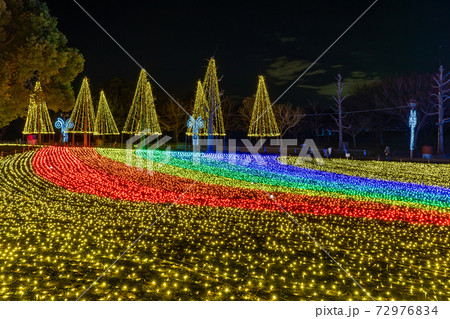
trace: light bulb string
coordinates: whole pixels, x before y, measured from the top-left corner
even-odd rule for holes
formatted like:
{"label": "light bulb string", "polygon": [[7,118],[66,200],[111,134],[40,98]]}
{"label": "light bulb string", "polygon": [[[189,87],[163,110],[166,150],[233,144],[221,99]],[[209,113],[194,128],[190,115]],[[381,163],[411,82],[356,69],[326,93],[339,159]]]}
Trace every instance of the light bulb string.
{"label": "light bulb string", "polygon": [[375,300],[369,293],[366,289],[362,287],[360,283],[346,270],[345,270],[341,264],[337,262],[335,258],[331,256],[331,255],[304,227],[280,204],[276,201],[275,197],[269,193],[262,187],[261,187],[259,183],[255,182],[252,182],[255,184],[278,206],[282,209],[285,214],[314,242],[340,269],[363,291],[370,297],[372,301],[376,301]]}
{"label": "light bulb string", "polygon": [[156,218],[150,226],[146,229],[127,247],[114,262],[110,264],[104,272],[85,290],[84,290],[76,300],[77,301],[78,301],[97,283],[115,264],[132,248],[138,243],[141,239],[159,220],[182,198],[198,181],[199,180],[195,180],[184,192],[180,194],[176,200],[170,204],[160,216]]}

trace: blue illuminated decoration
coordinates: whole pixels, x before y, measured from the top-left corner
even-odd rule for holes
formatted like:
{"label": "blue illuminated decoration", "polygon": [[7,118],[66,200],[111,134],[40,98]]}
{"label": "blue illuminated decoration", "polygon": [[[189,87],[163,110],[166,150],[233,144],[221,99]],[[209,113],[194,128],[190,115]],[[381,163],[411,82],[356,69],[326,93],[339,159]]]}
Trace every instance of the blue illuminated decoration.
{"label": "blue illuminated decoration", "polygon": [[411,109],[409,118],[410,136],[410,150],[413,151],[414,149],[414,140],[415,130],[417,123],[417,113],[415,109]]}
{"label": "blue illuminated decoration", "polygon": [[188,128],[192,128],[192,136],[193,150],[197,152],[199,134],[199,130],[204,127],[204,123],[201,116],[200,116],[196,119],[192,116],[191,115],[187,123]]}
{"label": "blue illuminated decoration", "polygon": [[72,122],[70,118],[64,121],[62,118],[58,118],[55,123],[55,126],[56,128],[61,130],[61,133],[63,137],[62,142],[64,143],[68,142],[68,130],[72,129],[74,127],[74,123]]}

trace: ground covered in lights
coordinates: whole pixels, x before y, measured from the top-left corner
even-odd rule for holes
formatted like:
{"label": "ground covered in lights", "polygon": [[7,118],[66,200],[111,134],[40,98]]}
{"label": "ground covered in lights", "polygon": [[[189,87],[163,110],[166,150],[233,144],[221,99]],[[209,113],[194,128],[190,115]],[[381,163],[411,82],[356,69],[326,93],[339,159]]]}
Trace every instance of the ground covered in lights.
{"label": "ground covered in lights", "polygon": [[[130,153],[124,150],[49,147],[0,159],[0,300],[75,300],[82,295],[82,300],[371,300],[450,300],[450,242],[450,165],[348,161],[330,160],[321,165],[300,162],[293,158],[236,156],[224,154],[202,154],[199,158],[185,152],[141,151]],[[146,233],[90,290],[86,290],[146,228]],[[315,239],[329,254],[324,252],[311,238]],[[345,269],[346,274],[330,257]]]}

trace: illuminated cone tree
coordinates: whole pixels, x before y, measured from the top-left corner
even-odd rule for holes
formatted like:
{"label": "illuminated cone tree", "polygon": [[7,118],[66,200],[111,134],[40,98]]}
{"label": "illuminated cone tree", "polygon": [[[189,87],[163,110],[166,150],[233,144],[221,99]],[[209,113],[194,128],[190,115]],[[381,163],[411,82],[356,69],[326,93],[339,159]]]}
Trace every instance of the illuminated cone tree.
{"label": "illuminated cone tree", "polygon": [[[71,133],[76,134],[84,134],[84,146],[88,146],[88,133],[90,141],[90,134],[94,133],[94,127],[95,117],[94,108],[92,100],[91,94],[87,77],[86,76],[83,80],[81,88],[79,93],[73,110],[71,116],[71,120],[74,124],[74,127],[71,131]],[[74,134],[73,136],[73,142],[74,140]]]}
{"label": "illuminated cone tree", "polygon": [[122,133],[127,134],[161,135],[161,131],[156,112],[151,86],[147,79],[146,71],[142,69],[140,74],[135,93],[131,107]]}
{"label": "illuminated cone tree", "polygon": [[162,135],[157,115],[155,108],[154,99],[152,92],[152,89],[149,81],[147,81],[146,86],[146,100],[147,98],[146,108],[144,113],[144,117],[145,121],[141,122],[144,125],[142,126],[144,130],[146,129],[150,131],[152,135]]}
{"label": "illuminated cone tree", "polygon": [[248,134],[251,138],[252,136],[263,137],[271,137],[280,136],[280,133],[274,114],[269,97],[264,78],[263,76],[259,76],[259,81],[250,123]]}
{"label": "illuminated cone tree", "polygon": [[213,152],[213,136],[224,136],[225,134],[222,112],[221,105],[218,81],[216,71],[216,66],[214,58],[210,58],[203,84],[203,89],[206,101],[206,112],[207,116],[204,121],[206,130],[208,133],[208,152]]}
{"label": "illuminated cone tree", "polygon": [[38,134],[38,144],[41,144],[41,134],[54,134],[53,128],[46,103],[43,98],[43,94],[40,82],[37,81],[34,88],[34,92],[30,96],[30,101],[25,126],[23,132],[24,135],[34,134]]}
{"label": "illuminated cone tree", "polygon": [[97,114],[94,125],[94,135],[118,135],[120,134],[113,117],[109,107],[103,89],[100,94],[100,98],[98,107]]}
{"label": "illuminated cone tree", "polygon": [[[198,81],[197,83],[196,98],[195,96],[194,108],[192,116],[195,120],[199,118],[201,116],[202,119],[204,123],[207,122],[208,116],[207,110],[208,110],[207,106],[207,102],[204,94],[202,85],[201,81]],[[203,127],[199,129],[198,135],[203,136],[208,136],[208,129],[209,128],[204,125]],[[186,135],[193,135],[193,129],[192,127],[188,127]]]}

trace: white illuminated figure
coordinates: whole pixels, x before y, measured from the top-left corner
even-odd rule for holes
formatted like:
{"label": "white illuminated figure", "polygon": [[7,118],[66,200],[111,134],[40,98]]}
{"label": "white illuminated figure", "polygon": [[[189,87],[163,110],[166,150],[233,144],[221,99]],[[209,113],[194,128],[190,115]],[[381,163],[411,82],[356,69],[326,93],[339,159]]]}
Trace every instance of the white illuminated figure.
{"label": "white illuminated figure", "polygon": [[415,130],[417,123],[417,113],[413,106],[413,108],[410,111],[409,121],[410,133],[410,151],[413,151],[414,149],[414,140]]}
{"label": "white illuminated figure", "polygon": [[204,123],[201,116],[200,116],[196,119],[192,116],[191,115],[187,123],[188,128],[192,128],[192,135],[193,151],[196,152],[198,147],[199,130],[204,127]]}

